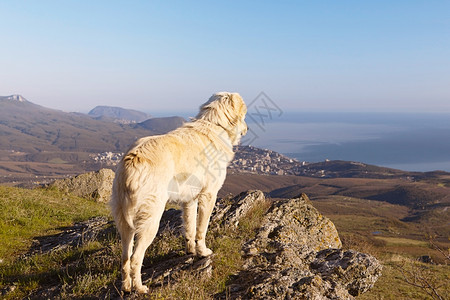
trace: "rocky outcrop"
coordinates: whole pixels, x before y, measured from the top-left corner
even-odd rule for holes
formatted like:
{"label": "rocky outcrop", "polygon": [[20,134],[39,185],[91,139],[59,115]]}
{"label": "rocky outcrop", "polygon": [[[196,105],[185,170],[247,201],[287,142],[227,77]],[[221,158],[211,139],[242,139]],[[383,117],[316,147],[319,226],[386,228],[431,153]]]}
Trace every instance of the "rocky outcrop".
{"label": "rocky outcrop", "polygon": [[381,272],[381,266],[375,258],[369,255],[350,250],[346,251],[342,250],[338,233],[333,223],[314,208],[306,195],[302,194],[298,198],[274,202],[262,222],[263,226],[259,229],[256,237],[244,245],[243,252],[245,259],[243,270],[237,274],[229,287],[228,299],[350,299],[355,296],[365,292],[374,284]]}
{"label": "rocky outcrop", "polygon": [[221,226],[230,226],[237,227],[241,218],[247,214],[252,208],[261,204],[265,201],[265,197],[263,192],[258,190],[252,191],[244,192],[233,198],[228,200],[227,198],[221,199],[216,203],[215,209],[211,217],[210,228],[212,229],[217,228]]}
{"label": "rocky outcrop", "polygon": [[[350,299],[369,290],[381,274],[382,265],[370,255],[350,250],[342,250],[339,235],[333,223],[314,208],[306,195],[303,194],[295,199],[281,200],[274,202],[265,216],[255,238],[245,243],[242,249],[244,264],[243,269],[230,280],[226,294],[215,295],[217,299]],[[260,191],[251,191],[241,194],[232,199],[221,199],[217,203],[211,219],[211,231],[223,226],[238,226],[240,219],[253,208],[265,201],[264,194]],[[152,282],[176,280],[180,271],[188,269],[202,273],[206,276],[210,270],[211,259],[207,258],[197,261],[186,255],[183,259],[174,255],[174,258],[154,265],[146,273],[154,274]],[[164,236],[164,232],[179,233],[181,226],[181,211],[169,210],[164,214],[160,227],[160,236]]]}
{"label": "rocky outcrop", "polygon": [[115,229],[112,221],[108,221],[107,217],[96,217],[88,220],[75,223],[72,227],[61,228],[61,232],[53,235],[38,237],[34,238],[33,243],[26,256],[41,253],[39,254],[68,249],[74,247],[81,247],[93,241],[104,239],[109,234],[115,234]]}
{"label": "rocky outcrop", "polygon": [[100,202],[108,202],[110,198],[112,187],[113,180],[115,175],[114,171],[105,168],[100,170],[96,172],[90,172],[83,174],[70,178],[58,180],[54,181],[49,187],[54,187],[65,192],[68,192],[77,196],[87,198],[93,199]]}

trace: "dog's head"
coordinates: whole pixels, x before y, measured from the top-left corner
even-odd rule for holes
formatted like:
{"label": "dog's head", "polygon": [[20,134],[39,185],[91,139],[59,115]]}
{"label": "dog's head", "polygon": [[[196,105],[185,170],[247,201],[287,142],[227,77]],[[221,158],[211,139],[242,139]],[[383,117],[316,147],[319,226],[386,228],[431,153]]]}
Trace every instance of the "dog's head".
{"label": "dog's head", "polygon": [[212,95],[209,100],[200,107],[200,111],[196,118],[206,120],[223,128],[228,134],[233,145],[237,145],[243,135],[247,134],[247,125],[245,122],[245,116],[247,112],[247,108],[241,96],[237,93],[220,92]]}

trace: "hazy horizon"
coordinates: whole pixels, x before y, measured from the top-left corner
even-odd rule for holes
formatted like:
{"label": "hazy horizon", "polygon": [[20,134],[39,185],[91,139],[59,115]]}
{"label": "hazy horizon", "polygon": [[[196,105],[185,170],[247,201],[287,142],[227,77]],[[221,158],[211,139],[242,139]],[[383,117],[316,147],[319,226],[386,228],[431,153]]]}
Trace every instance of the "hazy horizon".
{"label": "hazy horizon", "polygon": [[[283,117],[277,119],[277,122],[289,121],[292,118],[299,114],[311,115],[315,116],[318,114],[322,114],[323,116],[330,115],[360,114],[367,115],[377,115],[382,114],[387,115],[400,116],[404,115],[407,116],[436,115],[446,115],[450,116],[450,111],[393,111],[388,109],[384,110],[363,110],[365,109],[356,110],[350,108],[346,110],[309,109],[305,110],[300,109],[296,110],[290,110],[286,111],[282,110]],[[53,106],[48,106],[42,103],[37,102],[20,93],[16,93],[12,94],[0,94],[0,97],[5,97],[15,95],[19,95],[23,97],[28,101],[34,104],[42,106],[46,108],[53,109],[69,113],[79,113],[88,114],[93,109],[98,106],[107,106],[140,111],[148,114],[152,117],[158,117],[179,116],[187,118],[197,115],[200,105],[204,102],[199,102],[198,106],[195,106],[190,109],[181,110],[166,108],[168,109],[160,109],[154,110],[150,108],[146,109],[138,109],[126,105],[126,101],[123,102],[124,105],[111,105],[107,103],[97,104],[93,102],[80,110],[66,110]]]}
{"label": "hazy horizon", "polygon": [[277,118],[266,119],[263,126],[258,126],[258,119],[250,120],[249,125],[250,129],[249,136],[243,141],[254,146],[271,149],[301,161],[314,162],[319,162],[327,159],[363,162],[363,163],[400,169],[408,171],[428,171],[441,170],[450,172],[450,114],[445,113],[439,114],[424,113],[420,114],[400,113],[340,113],[308,112],[297,113],[289,112]]}

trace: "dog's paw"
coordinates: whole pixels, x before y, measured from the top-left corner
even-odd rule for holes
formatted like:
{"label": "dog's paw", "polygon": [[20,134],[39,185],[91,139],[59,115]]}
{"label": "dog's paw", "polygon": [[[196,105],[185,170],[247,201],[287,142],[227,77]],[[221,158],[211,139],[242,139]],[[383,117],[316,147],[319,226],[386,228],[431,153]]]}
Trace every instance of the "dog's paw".
{"label": "dog's paw", "polygon": [[143,285],[140,286],[135,288],[138,293],[144,294],[148,293],[148,289],[149,290],[147,286]]}
{"label": "dog's paw", "polygon": [[191,242],[187,241],[186,246],[186,254],[189,255],[196,255],[196,247],[195,242]]}
{"label": "dog's paw", "polygon": [[197,247],[196,251],[197,256],[204,257],[206,257],[212,255],[213,251],[210,249],[206,247],[202,248]]}
{"label": "dog's paw", "polygon": [[132,285],[132,281],[130,277],[129,279],[125,280],[122,281],[122,283],[121,290],[125,292],[131,292]]}

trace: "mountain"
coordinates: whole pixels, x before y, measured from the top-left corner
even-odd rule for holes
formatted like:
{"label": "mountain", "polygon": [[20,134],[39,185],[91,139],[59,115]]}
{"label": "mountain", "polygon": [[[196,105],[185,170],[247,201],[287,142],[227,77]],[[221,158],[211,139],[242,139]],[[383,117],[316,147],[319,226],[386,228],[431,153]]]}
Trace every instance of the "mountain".
{"label": "mountain", "polygon": [[104,106],[97,106],[89,112],[88,115],[98,120],[112,121],[115,122],[125,124],[142,122],[152,117],[146,113],[140,111],[129,109],[125,109],[120,107]]}
{"label": "mountain", "polygon": [[147,130],[134,128],[127,126],[93,119],[86,115],[78,113],[69,113],[40,106],[32,103],[19,95],[14,95],[0,98],[0,150],[12,150],[29,153],[54,152],[59,151],[83,152],[122,151],[138,137],[153,134]]}
{"label": "mountain", "polygon": [[164,128],[171,129],[180,122],[174,122],[174,118],[157,118],[154,132],[145,125],[127,124],[120,124],[109,121],[96,120],[86,114],[65,112],[36,105],[19,95],[0,97],[0,161],[17,161],[48,162],[48,161],[77,162],[88,159],[88,153],[98,153],[110,151],[115,152],[124,152],[130,144],[138,138],[145,136],[164,133]]}
{"label": "mountain", "polygon": [[20,95],[11,95],[9,96],[0,96],[0,102],[6,102],[4,103],[11,102],[11,103],[18,102],[27,102],[29,101]]}
{"label": "mountain", "polygon": [[138,124],[137,125],[138,128],[141,128],[149,130],[156,133],[157,134],[163,134],[170,131],[175,129],[183,125],[186,121],[184,118],[176,116],[171,116],[173,117],[156,118],[152,118]]}

